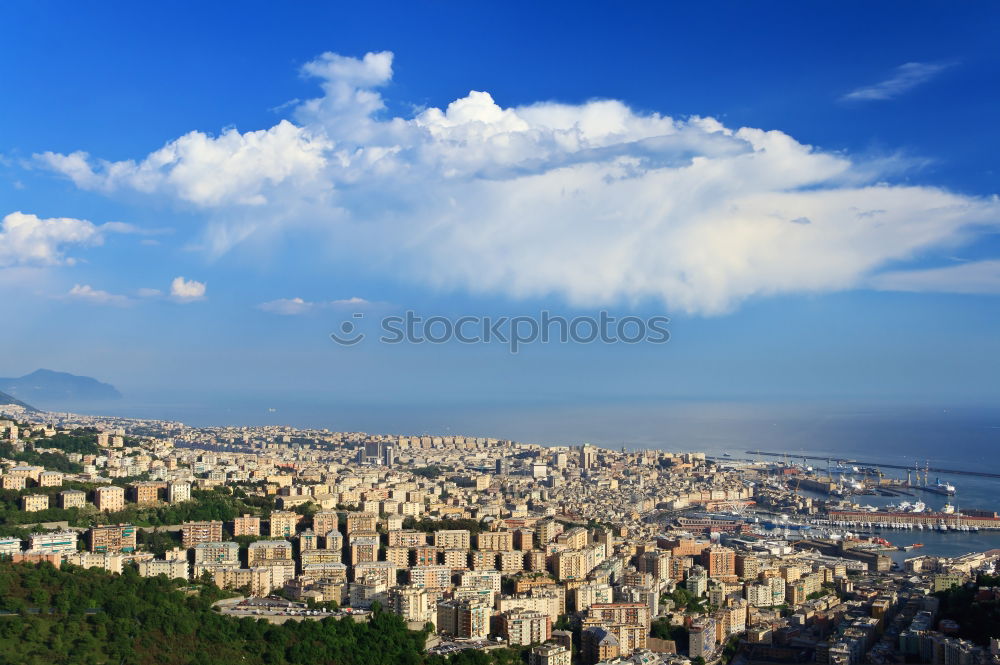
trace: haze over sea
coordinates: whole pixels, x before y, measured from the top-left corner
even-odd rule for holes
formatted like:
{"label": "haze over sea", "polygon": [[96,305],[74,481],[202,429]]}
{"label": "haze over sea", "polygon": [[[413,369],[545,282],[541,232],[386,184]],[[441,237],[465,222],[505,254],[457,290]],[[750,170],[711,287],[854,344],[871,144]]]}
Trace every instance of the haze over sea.
{"label": "haze over sea", "polygon": [[[423,404],[390,404],[376,406],[327,402],[313,394],[294,399],[253,396],[227,399],[216,396],[191,397],[168,402],[135,400],[109,403],[97,407],[78,405],[79,412],[131,417],[177,420],[193,426],[278,424],[298,427],[378,433],[490,436],[546,445],[591,443],[616,448],[695,451],[746,458],[745,451],[756,450],[826,456],[870,462],[939,467],[1000,473],[1000,407],[915,406],[884,404],[869,405],[826,402],[711,402],[689,401],[567,404],[553,403],[485,405],[468,403],[439,406]],[[953,479],[960,488],[986,480],[962,475]],[[1000,479],[987,483],[995,488],[1000,506]],[[822,462],[808,461],[811,466],[823,467]],[[891,476],[906,472],[886,470]]]}

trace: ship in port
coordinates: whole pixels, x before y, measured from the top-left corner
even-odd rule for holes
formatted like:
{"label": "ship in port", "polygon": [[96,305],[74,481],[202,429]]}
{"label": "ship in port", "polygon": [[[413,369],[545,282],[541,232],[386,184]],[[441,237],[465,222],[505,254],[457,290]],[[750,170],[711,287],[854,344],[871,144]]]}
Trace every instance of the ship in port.
{"label": "ship in port", "polygon": [[919,488],[925,491],[948,496],[952,496],[956,494],[956,489],[954,485],[936,478],[934,483],[925,485]]}

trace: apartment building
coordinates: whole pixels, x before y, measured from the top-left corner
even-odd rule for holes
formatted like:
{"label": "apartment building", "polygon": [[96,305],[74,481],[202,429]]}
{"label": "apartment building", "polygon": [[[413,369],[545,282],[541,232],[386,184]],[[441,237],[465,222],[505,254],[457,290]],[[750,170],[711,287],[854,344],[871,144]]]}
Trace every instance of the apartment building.
{"label": "apartment building", "polygon": [[154,577],[162,574],[169,578],[189,579],[189,565],[187,559],[167,559],[165,560],[153,559],[143,560],[138,562],[139,575],[145,577]]}
{"label": "apartment building", "polygon": [[463,572],[460,577],[460,586],[468,588],[484,588],[489,589],[497,594],[501,594],[501,574],[493,570],[478,570]]}
{"label": "apartment building", "polygon": [[529,665],[571,665],[571,651],[563,645],[552,643],[547,643],[533,647],[530,652],[529,657]]}
{"label": "apartment building", "polygon": [[736,560],[735,551],[729,548],[719,545],[712,545],[704,550],[701,555],[701,563],[710,577],[717,578],[736,575]]}
{"label": "apartment building", "polygon": [[255,541],[248,546],[248,564],[251,568],[259,565],[264,562],[271,561],[292,561],[292,544],[285,540],[268,540],[266,541]]}
{"label": "apartment building", "polygon": [[317,512],[313,516],[313,530],[318,534],[324,535],[337,530],[339,525],[339,519],[337,511],[327,510]]}
{"label": "apartment building", "polygon": [[384,580],[387,587],[395,586],[397,582],[397,575],[399,568],[393,563],[386,561],[373,561],[360,563],[354,567],[354,577],[356,580],[365,578],[374,575],[378,575]]}
{"label": "apartment building", "polygon": [[99,553],[134,552],[136,547],[136,528],[131,525],[100,525],[92,527],[88,532],[88,544],[91,552]]}
{"label": "apartment building", "polygon": [[467,530],[441,530],[434,533],[434,545],[443,549],[456,549],[469,550],[471,546],[471,533]]}
{"label": "apartment building", "polygon": [[374,562],[378,560],[378,553],[380,545],[380,541],[378,535],[370,535],[366,534],[358,534],[352,535],[349,540],[350,560],[351,565],[356,565],[363,562]]}
{"label": "apartment building", "polygon": [[429,546],[414,547],[412,551],[414,564],[418,566],[427,565],[437,565],[441,553],[441,549],[435,546]]}
{"label": "apartment building", "polygon": [[338,530],[332,530],[326,533],[323,542],[325,549],[339,551],[343,550],[343,537]]}
{"label": "apartment building", "polygon": [[219,541],[217,542],[205,542],[199,543],[194,546],[194,558],[195,564],[219,564],[229,566],[238,566],[239,562],[239,544],[235,542],[225,541]]}
{"label": "apartment building", "polygon": [[233,535],[237,537],[240,536],[258,536],[261,534],[260,525],[260,517],[245,514],[241,516],[234,518],[233,527]]}
{"label": "apartment building", "polygon": [[38,477],[38,486],[43,487],[55,487],[62,486],[64,481],[64,477],[63,473],[56,471],[42,471]]}
{"label": "apartment building", "polygon": [[132,500],[138,505],[151,505],[156,504],[159,500],[159,496],[162,484],[157,482],[139,482],[131,485],[129,489]]}
{"label": "apartment building", "polygon": [[248,588],[251,596],[266,596],[275,588],[272,581],[272,570],[266,567],[246,568],[222,568],[214,569],[211,573],[214,583],[221,588],[236,589]]}
{"label": "apartment building", "polygon": [[200,543],[208,543],[217,542],[222,540],[222,521],[204,521],[202,522],[185,522],[181,524],[182,546],[186,548],[191,548]]}
{"label": "apartment building", "polygon": [[442,563],[455,571],[469,569],[469,551],[464,549],[447,549],[442,551]]}
{"label": "apartment building", "polygon": [[709,617],[699,617],[694,620],[689,629],[689,655],[692,660],[700,657],[705,660],[709,660],[717,644],[716,640],[717,636],[715,623],[713,619]]}
{"label": "apartment building", "polygon": [[191,496],[191,487],[190,483],[178,481],[167,484],[167,500],[172,504],[176,504],[185,501],[190,500]]}
{"label": "apartment building", "polygon": [[377,530],[378,518],[378,514],[365,512],[355,513],[352,512],[347,515],[346,526],[347,535],[357,532],[373,532]]}
{"label": "apartment building", "polygon": [[78,536],[75,531],[65,531],[51,532],[31,534],[29,541],[29,550],[33,552],[66,553],[77,552],[77,546]]}
{"label": "apartment building", "polygon": [[99,487],[95,492],[95,505],[99,510],[109,512],[117,512],[123,510],[125,505],[125,489],[115,486]]}
{"label": "apartment building", "polygon": [[49,509],[49,496],[42,494],[34,494],[32,495],[24,495],[21,499],[22,510],[26,512],[35,512]]}
{"label": "apartment building", "polygon": [[437,620],[436,624],[439,631],[463,639],[484,639],[488,637],[489,629],[490,609],[485,605],[470,600],[444,600],[437,603]]}
{"label": "apartment building", "polygon": [[295,534],[298,521],[300,516],[296,513],[288,511],[272,511],[269,520],[269,529],[268,536],[274,538],[290,538]]}
{"label": "apartment building", "polygon": [[76,552],[63,555],[65,562],[84,568],[100,568],[112,573],[122,574],[124,558],[121,554],[108,552]]}
{"label": "apartment building", "polygon": [[59,507],[64,509],[75,508],[81,508],[85,507],[87,503],[86,498],[86,493],[79,490],[65,490],[59,493]]}
{"label": "apartment building", "polygon": [[452,572],[449,567],[441,565],[425,565],[423,566],[414,566],[409,569],[409,579],[411,584],[417,586],[432,589],[447,589],[451,587],[451,578]]}
{"label": "apartment building", "polygon": [[390,531],[388,534],[388,547],[403,547],[412,548],[427,546],[427,533],[413,530],[402,530],[398,531]]}
{"label": "apartment building", "polygon": [[510,645],[526,645],[539,643],[547,641],[551,636],[551,620],[549,616],[540,612],[519,608],[500,613],[500,632]]}
{"label": "apartment building", "polygon": [[513,533],[508,531],[482,532],[477,535],[477,548],[481,551],[492,551],[496,552],[513,550]]}
{"label": "apartment building", "polygon": [[390,610],[400,616],[406,621],[411,622],[423,623],[436,618],[430,611],[428,600],[428,593],[425,588],[414,586],[395,586],[389,589],[388,597]]}

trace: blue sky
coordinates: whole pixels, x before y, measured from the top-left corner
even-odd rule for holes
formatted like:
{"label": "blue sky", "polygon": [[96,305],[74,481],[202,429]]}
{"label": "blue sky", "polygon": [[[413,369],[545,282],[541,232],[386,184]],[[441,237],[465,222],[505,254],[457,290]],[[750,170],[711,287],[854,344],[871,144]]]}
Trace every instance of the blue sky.
{"label": "blue sky", "polygon": [[[120,3],[16,2],[0,8],[4,36],[0,75],[4,109],[0,132],[0,292],[5,308],[0,376],[46,367],[96,376],[146,400],[288,398],[305,395],[342,404],[450,405],[614,402],[665,399],[833,399],[989,403],[1000,397],[1000,256],[996,118],[1000,109],[999,9],[993,3],[651,3],[622,9],[605,3],[391,3],[377,7],[173,2],[159,7]],[[666,345],[533,345],[512,357],[502,345],[335,345],[326,336],[357,310],[370,321],[407,309],[430,315],[561,313],[670,316],[672,340]]]}

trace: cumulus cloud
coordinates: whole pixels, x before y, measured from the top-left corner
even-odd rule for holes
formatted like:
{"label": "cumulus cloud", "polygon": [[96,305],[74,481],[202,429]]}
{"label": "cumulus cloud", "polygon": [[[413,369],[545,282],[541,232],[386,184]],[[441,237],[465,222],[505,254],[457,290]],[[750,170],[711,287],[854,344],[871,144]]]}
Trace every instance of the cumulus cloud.
{"label": "cumulus cloud", "polygon": [[204,299],[206,291],[206,284],[193,280],[186,280],[183,276],[178,276],[171,281],[170,294],[171,298],[179,302],[189,302]]}
{"label": "cumulus cloud", "polygon": [[1000,260],[983,260],[968,262],[950,266],[916,270],[905,270],[885,272],[872,278],[872,287],[881,290],[919,292],[938,292],[972,294],[1000,294]]}
{"label": "cumulus cloud", "polygon": [[[193,131],[138,161],[106,162],[81,153],[37,155],[38,159],[84,188],[111,193],[127,190],[165,197],[202,211],[207,221],[202,246],[218,255],[245,241],[297,229],[317,234],[345,260],[364,266],[393,266],[400,279],[417,279],[434,286],[518,297],[554,297],[585,305],[655,299],[674,309],[710,314],[728,311],[746,298],[774,294],[830,291],[860,287],[888,264],[915,258],[930,249],[963,243],[1000,218],[998,201],[957,194],[936,188],[886,184],[892,167],[819,150],[777,130],[727,127],[711,117],[678,118],[636,111],[618,100],[595,100],[577,104],[545,102],[505,108],[487,92],[473,91],[442,108],[428,108],[408,117],[389,117],[381,90],[392,78],[392,53],[384,52],[353,58],[327,53],[304,66],[302,75],[318,81],[323,94],[298,104],[287,119],[268,129],[241,133],[231,128],[216,136]],[[936,73],[932,66],[903,66],[897,83],[882,82],[882,93],[857,91],[858,99],[898,93]],[[277,301],[272,310],[309,310],[316,305],[295,298]]]}
{"label": "cumulus cloud", "polygon": [[113,294],[103,290],[94,289],[89,285],[76,284],[71,288],[66,297],[67,299],[85,302],[100,305],[125,306],[131,304],[131,300],[127,297],[123,295]]}
{"label": "cumulus cloud", "polygon": [[88,246],[99,245],[103,240],[101,228],[88,221],[70,218],[52,218],[42,219],[35,215],[21,212],[12,212],[4,217],[0,229],[0,268],[21,265],[36,265],[47,266],[73,263],[74,259],[67,257],[65,253],[69,246]]}
{"label": "cumulus cloud", "polygon": [[891,77],[875,84],[856,89],[844,95],[841,100],[851,102],[880,101],[892,99],[930,80],[949,67],[950,63],[928,63],[910,62],[897,67]]}
{"label": "cumulus cloud", "polygon": [[41,218],[36,215],[17,211],[6,215],[0,223],[0,269],[15,266],[42,266],[73,265],[77,260],[65,254],[72,247],[86,247],[102,245],[107,234],[144,234],[149,232],[129,224],[120,222],[109,222],[98,225],[86,220],[65,217],[53,218]]}
{"label": "cumulus cloud", "polygon": [[310,302],[298,297],[273,300],[259,304],[258,309],[269,313],[288,316],[300,315],[326,307],[342,307],[347,306],[360,307],[370,305],[369,301],[358,297],[354,297],[324,302]]}

